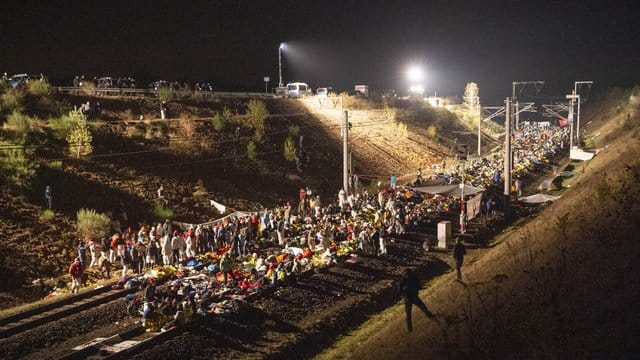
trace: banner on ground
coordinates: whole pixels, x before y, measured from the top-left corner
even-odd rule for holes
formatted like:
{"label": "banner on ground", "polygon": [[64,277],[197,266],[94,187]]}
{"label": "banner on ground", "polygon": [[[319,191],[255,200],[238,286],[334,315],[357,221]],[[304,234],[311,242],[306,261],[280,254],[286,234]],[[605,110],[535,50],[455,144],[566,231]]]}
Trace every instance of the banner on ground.
{"label": "banner on ground", "polygon": [[[461,191],[458,183],[454,185],[444,185],[426,186],[422,186],[412,187],[412,190],[430,194],[437,194],[445,196],[461,196]],[[476,187],[466,184],[464,192],[465,196],[474,195],[485,190],[482,188]]]}
{"label": "banner on ground", "polygon": [[544,203],[550,201],[554,201],[560,198],[560,196],[556,196],[545,194],[540,193],[532,195],[518,198],[519,201],[527,203],[536,204]]}
{"label": "banner on ground", "polygon": [[218,223],[220,223],[229,218],[249,218],[258,212],[238,211],[234,211],[234,212],[221,218],[211,221],[203,223],[199,223],[197,224],[180,222],[176,221],[172,221],[172,224],[179,226],[182,230],[186,230],[190,228],[194,228],[199,225],[202,226],[212,225]]}
{"label": "banner on ground", "polygon": [[226,206],[217,202],[213,200],[210,200],[210,205],[216,208],[216,209],[220,214],[224,214],[226,211]]}

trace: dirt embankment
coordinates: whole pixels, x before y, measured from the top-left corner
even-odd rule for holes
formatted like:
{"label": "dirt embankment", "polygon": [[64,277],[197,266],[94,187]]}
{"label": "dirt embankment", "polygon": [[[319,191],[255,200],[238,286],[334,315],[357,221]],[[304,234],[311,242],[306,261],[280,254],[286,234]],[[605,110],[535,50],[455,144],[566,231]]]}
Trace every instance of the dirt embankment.
{"label": "dirt embankment", "polygon": [[[624,126],[611,127],[610,121],[618,122],[617,117],[602,121],[609,137],[617,140],[607,143],[608,147],[588,164],[583,174],[572,180],[562,198],[546,208],[538,215],[496,238],[496,245],[477,257],[472,256],[463,270],[463,282],[458,282],[450,275],[436,281],[422,295],[428,305],[443,317],[440,325],[427,320],[414,309],[414,333],[407,334],[402,311],[396,311],[382,324],[377,325],[376,335],[365,337],[359,334],[368,333],[366,327],[355,332],[320,358],[378,359],[479,358],[635,358],[640,354],[638,343],[640,307],[637,300],[640,296],[640,229],[640,187],[636,184],[640,174],[640,162],[636,155],[640,150],[639,117],[627,119],[627,112],[616,112],[625,118]],[[637,114],[636,105],[627,111]]]}

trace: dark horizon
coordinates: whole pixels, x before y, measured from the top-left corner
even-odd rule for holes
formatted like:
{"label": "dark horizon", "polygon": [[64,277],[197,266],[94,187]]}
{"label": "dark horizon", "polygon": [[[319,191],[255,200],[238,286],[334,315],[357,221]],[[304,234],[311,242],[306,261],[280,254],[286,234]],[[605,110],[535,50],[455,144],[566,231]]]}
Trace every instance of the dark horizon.
{"label": "dark horizon", "polygon": [[140,87],[148,85],[140,81],[167,80],[193,83],[211,81],[216,89],[264,91],[263,77],[270,76],[270,89],[278,84],[278,45],[284,41],[288,47],[283,53],[283,81],[303,80],[313,87],[331,86],[341,90],[352,90],[355,84],[367,84],[373,89],[394,89],[404,93],[409,86],[404,73],[412,63],[425,68],[425,93],[446,96],[462,96],[466,82],[477,82],[484,105],[492,105],[511,95],[511,81],[544,80],[548,84],[543,90],[550,95],[563,95],[572,89],[574,81],[593,80],[598,88],[615,85],[628,86],[640,82],[636,68],[640,60],[635,50],[640,33],[634,21],[640,15],[633,1],[620,1],[613,5],[598,1],[585,4],[566,2],[473,2],[471,6],[462,1],[441,2],[409,1],[394,3],[383,1],[263,2],[237,1],[220,3],[194,1],[183,7],[178,1],[97,2],[67,1],[62,4],[7,1],[0,12],[2,48],[0,71],[10,73],[42,73],[55,81],[71,83],[74,75],[84,75],[89,78],[105,76],[135,76]]}

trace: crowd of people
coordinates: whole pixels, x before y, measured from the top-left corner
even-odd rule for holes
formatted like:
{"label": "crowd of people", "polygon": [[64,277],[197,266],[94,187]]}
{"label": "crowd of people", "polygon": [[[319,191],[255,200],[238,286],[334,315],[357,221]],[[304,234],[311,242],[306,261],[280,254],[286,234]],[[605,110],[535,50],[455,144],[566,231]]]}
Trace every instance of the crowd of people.
{"label": "crowd of people", "polygon": [[[235,306],[220,297],[224,294],[244,295],[263,287],[277,286],[292,280],[303,271],[320,266],[329,266],[345,259],[358,259],[354,254],[363,253],[378,256],[387,256],[387,244],[394,238],[423,225],[438,221],[443,213],[460,211],[460,198],[421,193],[409,187],[399,186],[396,179],[373,194],[365,190],[350,194],[342,189],[335,200],[327,202],[308,188],[300,188],[296,207],[290,201],[281,206],[236,216],[229,216],[211,223],[189,225],[167,221],[154,224],[143,224],[135,231],[130,227],[105,238],[79,242],[77,260],[72,264],[69,272],[73,279],[73,290],[77,292],[84,269],[97,267],[105,277],[109,277],[112,264],[120,264],[122,286],[150,286],[149,280],[168,268],[180,277],[172,282],[167,296],[145,296],[143,310],[145,320],[153,314],[175,313],[173,323],[181,323],[183,317],[196,313],[213,313]],[[566,135],[562,129],[543,129],[527,126],[519,133],[514,148],[518,155],[514,162],[516,173],[522,175],[545,162],[561,148]],[[486,186],[498,186],[502,178],[499,172],[502,167],[500,151],[473,162],[463,170],[458,166],[438,172],[425,181],[450,181],[463,176],[468,183]],[[482,207],[488,210],[495,205],[491,197],[487,197]],[[461,265],[463,254],[458,250],[455,261]],[[181,296],[172,296],[171,291],[179,292]]]}

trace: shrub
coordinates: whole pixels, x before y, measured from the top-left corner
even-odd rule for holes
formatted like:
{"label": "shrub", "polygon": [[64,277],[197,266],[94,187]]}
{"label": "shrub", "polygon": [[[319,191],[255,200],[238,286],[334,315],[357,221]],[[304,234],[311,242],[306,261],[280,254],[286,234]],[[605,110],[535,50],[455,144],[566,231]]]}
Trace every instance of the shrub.
{"label": "shrub", "polygon": [[286,138],[286,139],[284,143],[284,156],[287,161],[293,161],[295,160],[295,156],[296,146],[294,138],[290,135]]}
{"label": "shrub", "polygon": [[211,123],[213,127],[216,131],[221,131],[225,129],[226,123],[225,117],[219,113],[216,113],[211,120]]}
{"label": "shrub", "polygon": [[52,169],[61,170],[63,165],[62,161],[58,160],[54,160],[54,161],[49,162],[48,166]]}
{"label": "shrub", "polygon": [[83,239],[87,239],[93,237],[98,239],[108,235],[111,228],[111,219],[105,214],[99,213],[92,209],[86,209],[82,208],[77,213],[77,225],[78,233]]}
{"label": "shrub", "polygon": [[433,139],[437,137],[437,129],[434,125],[430,125],[427,129],[427,134],[429,138]]}
{"label": "shrub", "polygon": [[56,100],[51,103],[49,111],[53,115],[51,116],[60,117],[64,115],[67,114],[73,109],[70,104],[63,100]]}
{"label": "shrub", "polygon": [[75,155],[78,159],[82,155],[87,155],[91,154],[93,150],[92,141],[93,139],[87,123],[86,118],[83,114],[80,114],[79,120],[75,128],[67,135],[66,139],[68,143],[70,153]]}
{"label": "shrub", "polygon": [[0,184],[6,184],[20,187],[28,184],[35,172],[37,164],[29,159],[33,154],[33,150],[26,149],[17,145],[1,149],[0,150]]}
{"label": "shrub", "polygon": [[49,94],[50,92],[50,86],[46,81],[38,80],[32,80],[27,83],[27,92],[32,95],[39,96],[45,96]]}
{"label": "shrub", "polygon": [[19,138],[24,139],[33,127],[34,125],[34,120],[27,115],[14,110],[7,118],[7,122],[3,125],[3,129],[11,131],[15,135],[14,138]]}
{"label": "shrub", "polygon": [[54,219],[55,218],[55,214],[53,210],[47,209],[46,209],[42,211],[40,215],[40,220],[48,222]]}
{"label": "shrub", "polygon": [[248,124],[254,131],[254,139],[258,142],[262,141],[264,137],[265,131],[265,121],[269,114],[265,102],[260,100],[255,99],[251,99],[249,102],[246,117]]}
{"label": "shrub", "polygon": [[251,141],[247,144],[246,149],[247,155],[250,159],[255,160],[257,155],[256,150],[256,144],[252,141]]}
{"label": "shrub", "polygon": [[406,123],[400,122],[398,122],[398,128],[399,132],[402,137],[407,138],[408,136],[408,129]]}
{"label": "shrub", "polygon": [[174,90],[168,87],[162,87],[157,90],[157,94],[158,98],[162,101],[168,102],[172,100],[175,96],[175,94]]}
{"label": "shrub", "polygon": [[153,210],[153,214],[156,218],[158,220],[163,220],[172,218],[174,215],[174,211],[163,204],[161,203],[156,203],[154,206]]}
{"label": "shrub", "polygon": [[347,93],[343,92],[339,95],[342,99],[342,105],[343,109],[348,110],[354,109],[355,105],[356,102],[355,97],[351,96]]}
{"label": "shrub", "polygon": [[237,121],[236,118],[237,117],[229,108],[225,106],[223,109],[222,114],[223,119],[225,122],[226,123]]}
{"label": "shrub", "polygon": [[9,113],[16,111],[22,111],[22,103],[24,96],[24,92],[14,88],[10,88],[5,90],[5,91],[0,97],[0,107],[4,112]]}
{"label": "shrub", "polygon": [[49,123],[50,127],[54,132],[57,137],[65,140],[72,130],[77,127],[80,122],[85,121],[86,123],[86,116],[76,109],[74,109],[69,111],[66,115],[56,118],[49,119]]}
{"label": "shrub", "polygon": [[180,132],[181,137],[186,138],[190,141],[187,142],[192,142],[192,141],[196,135],[197,125],[195,121],[185,115],[181,115],[179,122]]}

